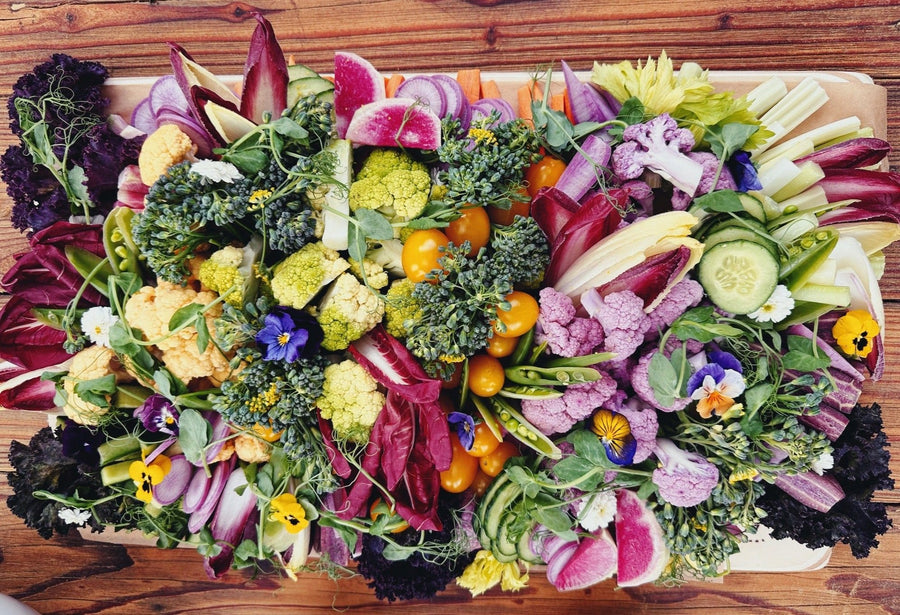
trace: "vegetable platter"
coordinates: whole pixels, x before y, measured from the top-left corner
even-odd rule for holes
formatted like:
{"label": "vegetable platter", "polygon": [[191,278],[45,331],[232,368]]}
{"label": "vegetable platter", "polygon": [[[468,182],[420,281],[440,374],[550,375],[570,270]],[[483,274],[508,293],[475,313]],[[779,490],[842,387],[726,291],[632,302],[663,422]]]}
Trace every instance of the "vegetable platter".
{"label": "vegetable platter", "polygon": [[243,77],[217,77],[177,44],[169,47],[173,74],[153,80],[108,79],[101,64],[58,54],[17,82],[9,112],[21,144],[4,153],[1,171],[14,205],[13,222],[31,242],[1,282],[12,296],[0,314],[3,406],[53,412],[49,427],[10,447],[10,509],[45,538],[79,528],[115,541],[138,534],[162,548],[196,547],[211,579],[238,568],[295,579],[303,571],[362,575],[381,601],[428,599],[456,583],[473,594],[523,590],[537,569],[560,591],[584,589],[611,578],[618,587],[718,579],[733,570],[804,570],[826,565],[832,545],[843,541],[865,558],[892,524],[872,492],[892,487],[879,405],[859,405],[863,384],[884,374],[884,314],[878,282],[886,266],[883,250],[899,237],[897,176],[886,171],[884,91],[857,73],[716,73],[663,56],[573,72],[564,64],[532,74],[384,74],[359,54],[339,50],[327,76],[284,56],[270,24],[258,14]]}

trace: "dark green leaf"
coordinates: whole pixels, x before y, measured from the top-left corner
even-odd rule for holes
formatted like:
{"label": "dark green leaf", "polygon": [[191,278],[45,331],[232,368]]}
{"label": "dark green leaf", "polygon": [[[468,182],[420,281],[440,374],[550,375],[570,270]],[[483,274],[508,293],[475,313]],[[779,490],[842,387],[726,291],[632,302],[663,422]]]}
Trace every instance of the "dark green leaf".
{"label": "dark green leaf", "polygon": [[307,138],[308,134],[308,131],[296,122],[288,117],[283,116],[271,123],[272,128],[279,134],[289,138],[301,140]]}
{"label": "dark green leaf", "polygon": [[827,368],[830,364],[830,360],[826,355],[814,356],[798,350],[790,350],[783,356],[782,363],[784,370],[793,370],[805,372],[809,372]]}
{"label": "dark green leaf", "polygon": [[731,156],[734,152],[742,148],[746,142],[748,138],[758,131],[759,127],[755,125],[732,122],[724,125],[718,125],[708,126],[704,138],[710,145],[710,148],[717,157],[721,159],[726,159]]}
{"label": "dark green leaf", "polygon": [[202,313],[204,306],[198,303],[190,303],[177,310],[172,316],[169,321],[168,326],[169,331],[174,331],[188,325],[198,317]]}

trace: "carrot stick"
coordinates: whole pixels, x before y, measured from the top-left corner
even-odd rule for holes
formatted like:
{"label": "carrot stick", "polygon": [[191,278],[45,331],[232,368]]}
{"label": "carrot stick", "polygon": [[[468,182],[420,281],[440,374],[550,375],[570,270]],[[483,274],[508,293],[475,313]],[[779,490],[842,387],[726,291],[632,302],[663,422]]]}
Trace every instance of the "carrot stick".
{"label": "carrot stick", "polygon": [[481,83],[481,98],[501,98],[501,94],[498,86],[495,80],[488,80]]}
{"label": "carrot stick", "polygon": [[481,96],[481,84],[480,69],[476,68],[470,69],[462,69],[458,71],[456,78],[462,89],[466,97],[470,103],[477,101]]}
{"label": "carrot stick", "polygon": [[554,93],[556,94],[551,94],[550,103],[549,105],[551,109],[560,111],[564,111],[565,105],[565,93]]}
{"label": "carrot stick", "polygon": [[525,85],[520,86],[517,92],[518,112],[518,116],[533,126],[533,117],[531,109],[531,104],[533,100],[541,100],[543,96],[543,90],[537,82],[533,81]]}
{"label": "carrot stick", "polygon": [[393,74],[386,78],[385,79],[385,83],[386,97],[390,98],[395,96],[396,91],[399,86],[406,78],[401,74]]}

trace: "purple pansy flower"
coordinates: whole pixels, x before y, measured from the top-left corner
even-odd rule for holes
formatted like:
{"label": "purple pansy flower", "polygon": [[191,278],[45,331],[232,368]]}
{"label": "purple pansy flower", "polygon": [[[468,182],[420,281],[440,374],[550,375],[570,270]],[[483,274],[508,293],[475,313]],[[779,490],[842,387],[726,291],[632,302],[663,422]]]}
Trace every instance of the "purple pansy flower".
{"label": "purple pansy flower", "polygon": [[165,433],[171,435],[178,435],[178,424],[179,414],[174,404],[161,394],[151,394],[142,405],[135,409],[133,416],[139,419],[143,425],[148,431]]}
{"label": "purple pansy flower", "polygon": [[471,450],[474,443],[474,438],[475,422],[471,415],[461,412],[451,412],[448,416],[448,422],[450,426],[455,428],[461,444],[467,451]]}
{"label": "purple pansy flower", "polygon": [[692,374],[687,383],[687,391],[689,396],[698,402],[697,411],[702,418],[709,418],[714,413],[721,416],[734,404],[734,399],[745,391],[745,384],[742,374],[742,368],[739,362],[732,354],[722,351],[711,351],[707,356],[709,362]]}
{"label": "purple pansy flower", "polygon": [[264,328],[258,332],[254,339],[265,348],[264,359],[268,361],[279,360],[290,362],[317,352],[322,339],[321,330],[316,321],[311,316],[293,312],[283,309],[275,309],[265,316],[264,323]]}

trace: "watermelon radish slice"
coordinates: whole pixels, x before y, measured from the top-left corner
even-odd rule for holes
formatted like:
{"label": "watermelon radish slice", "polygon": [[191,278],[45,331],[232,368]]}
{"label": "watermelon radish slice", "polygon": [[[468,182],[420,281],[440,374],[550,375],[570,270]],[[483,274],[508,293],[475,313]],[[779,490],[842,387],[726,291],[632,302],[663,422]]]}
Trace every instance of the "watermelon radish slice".
{"label": "watermelon radish slice", "polygon": [[391,98],[368,103],[357,109],[346,131],[346,138],[356,145],[367,145],[385,147],[400,147],[429,150],[439,148],[441,141],[441,121],[430,107],[410,98]]}
{"label": "watermelon radish slice", "polygon": [[410,98],[415,99],[430,107],[438,117],[444,117],[447,112],[447,99],[443,88],[436,80],[431,77],[420,75],[416,75],[405,80],[397,87],[395,96],[402,98]]}
{"label": "watermelon radish slice", "polygon": [[334,99],[337,133],[339,138],[345,138],[348,127],[356,111],[365,104],[382,100],[386,97],[384,78],[374,67],[371,63],[353,52],[335,52],[334,81],[335,85],[334,94]]}
{"label": "watermelon radish slice", "polygon": [[590,536],[582,539],[564,566],[555,577],[552,583],[560,591],[567,591],[584,589],[609,578],[615,573],[617,566],[617,546],[610,533],[605,528]]}
{"label": "watermelon radish slice", "polygon": [[645,503],[635,492],[625,489],[621,489],[616,491],[617,507],[615,525],[618,554],[617,584],[621,587],[631,587],[654,581],[661,575],[669,561],[669,553],[665,542],[663,530],[655,516]]}

